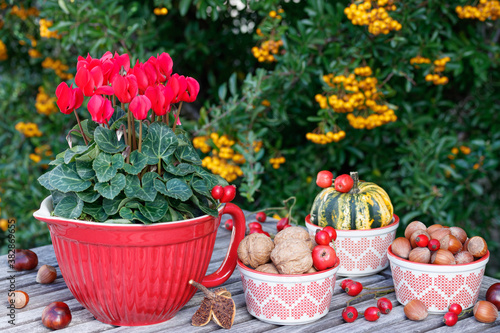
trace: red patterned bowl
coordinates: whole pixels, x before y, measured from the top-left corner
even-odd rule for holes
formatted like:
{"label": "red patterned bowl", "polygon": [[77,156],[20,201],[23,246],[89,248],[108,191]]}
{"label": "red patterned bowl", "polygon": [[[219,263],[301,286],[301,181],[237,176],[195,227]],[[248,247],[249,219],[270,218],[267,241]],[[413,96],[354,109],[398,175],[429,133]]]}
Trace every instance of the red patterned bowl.
{"label": "red patterned bowl", "polygon": [[[377,273],[388,267],[389,264],[386,253],[388,248],[394,239],[399,225],[399,218],[395,213],[391,224],[385,227],[365,230],[336,230],[337,234],[337,239],[335,242],[336,253],[341,263],[338,273],[341,276],[349,276],[356,277],[372,275]],[[317,229],[322,229],[317,225],[311,224],[309,214],[305,220],[307,228],[311,236],[315,235]]]}
{"label": "red patterned bowl", "polygon": [[336,274],[339,268],[339,258],[333,268],[315,273],[296,275],[286,275],[265,273],[257,271],[247,267],[238,259],[237,266],[240,272],[248,311],[253,316],[265,322],[282,325],[295,325],[306,324],[317,320],[328,313],[334,289],[336,278]]}
{"label": "red patterned bowl", "polygon": [[414,299],[418,299],[424,303],[430,313],[444,313],[448,311],[448,307],[454,303],[460,304],[464,310],[473,306],[477,300],[486,264],[489,260],[490,253],[489,252],[482,258],[478,260],[467,264],[453,265],[440,265],[416,263],[401,258],[392,253],[391,248],[389,248],[387,253],[390,261],[396,296],[399,302],[404,305]]}

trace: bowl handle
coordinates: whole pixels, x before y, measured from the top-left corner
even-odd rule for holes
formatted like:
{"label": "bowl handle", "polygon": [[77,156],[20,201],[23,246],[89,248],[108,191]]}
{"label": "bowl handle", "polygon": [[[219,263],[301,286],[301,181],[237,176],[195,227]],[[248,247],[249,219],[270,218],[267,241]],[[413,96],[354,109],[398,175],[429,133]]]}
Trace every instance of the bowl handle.
{"label": "bowl handle", "polygon": [[238,256],[237,255],[237,249],[239,244],[245,236],[246,222],[245,215],[239,207],[231,203],[227,203],[222,214],[229,214],[233,219],[233,227],[231,241],[225,258],[220,267],[213,273],[204,277],[202,283],[205,287],[210,288],[218,286],[227,281],[232,274],[236,266]]}

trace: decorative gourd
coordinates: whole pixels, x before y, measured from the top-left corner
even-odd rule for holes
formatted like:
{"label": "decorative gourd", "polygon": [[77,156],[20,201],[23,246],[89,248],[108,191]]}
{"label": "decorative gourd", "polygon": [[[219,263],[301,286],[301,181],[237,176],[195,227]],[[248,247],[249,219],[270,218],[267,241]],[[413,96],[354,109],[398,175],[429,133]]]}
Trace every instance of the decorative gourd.
{"label": "decorative gourd", "polygon": [[330,187],[326,188],[319,193],[314,200],[310,215],[310,222],[321,227],[329,225],[339,230],[364,229],[369,229],[387,226],[391,223],[393,216],[393,206],[387,193],[380,187],[374,183],[359,181],[358,172],[350,172],[354,182],[352,189],[346,193],[337,192],[334,187]]}

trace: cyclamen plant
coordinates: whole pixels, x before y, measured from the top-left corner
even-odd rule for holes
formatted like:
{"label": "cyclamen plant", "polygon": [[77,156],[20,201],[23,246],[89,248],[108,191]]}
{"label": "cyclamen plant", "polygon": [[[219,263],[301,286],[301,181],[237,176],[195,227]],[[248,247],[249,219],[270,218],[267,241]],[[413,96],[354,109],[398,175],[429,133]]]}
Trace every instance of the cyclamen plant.
{"label": "cyclamen plant", "polygon": [[[131,68],[128,54],[113,54],[108,51],[100,59],[78,57],[75,81],[77,88],[62,82],[56,89],[57,105],[63,114],[74,113],[78,124],[71,130],[67,137],[70,148],[59,154],[50,164],[56,166],[38,179],[41,185],[51,191],[54,208],[53,215],[66,218],[112,223],[149,223],[175,221],[192,218],[206,214],[218,216],[217,203],[211,194],[211,189],[219,185],[228,185],[224,179],[212,174],[201,167],[201,161],[185,132],[179,128],[182,104],[195,101],[200,89],[198,82],[193,78],[172,73],[173,62],[169,54],[163,53]],[[92,119],[80,121],[76,110],[83,105],[84,96],[90,97],[87,107]],[[86,144],[72,146],[72,135],[81,137]]]}

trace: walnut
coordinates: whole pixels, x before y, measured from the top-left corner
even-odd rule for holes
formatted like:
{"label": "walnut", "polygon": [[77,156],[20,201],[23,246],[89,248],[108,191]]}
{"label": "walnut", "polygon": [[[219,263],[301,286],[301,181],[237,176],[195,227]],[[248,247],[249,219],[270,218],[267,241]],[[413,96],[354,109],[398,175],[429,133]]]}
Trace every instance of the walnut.
{"label": "walnut", "polygon": [[319,271],[318,270],[317,271],[313,265],[306,273],[307,274],[311,273],[315,273]]}
{"label": "walnut", "polygon": [[271,254],[271,259],[278,270],[280,274],[302,274],[308,271],[312,267],[313,263],[311,251],[307,242],[299,239],[284,239],[277,244]]}
{"label": "walnut", "polygon": [[274,241],[275,247],[281,242],[286,239],[297,239],[305,241],[308,245],[311,251],[314,249],[315,243],[306,229],[301,227],[296,226],[292,227],[286,228],[281,231],[275,236]]}
{"label": "walnut", "polygon": [[267,263],[269,264],[260,265],[260,266],[256,268],[256,270],[261,272],[275,274],[279,274],[278,270],[276,268],[273,263]]}
{"label": "walnut", "polygon": [[270,256],[271,252],[274,248],[274,244],[270,237],[263,234],[258,233],[254,233],[245,237],[240,243],[237,250],[238,256],[241,261],[246,265],[256,268],[261,265],[268,263],[270,260]]}

